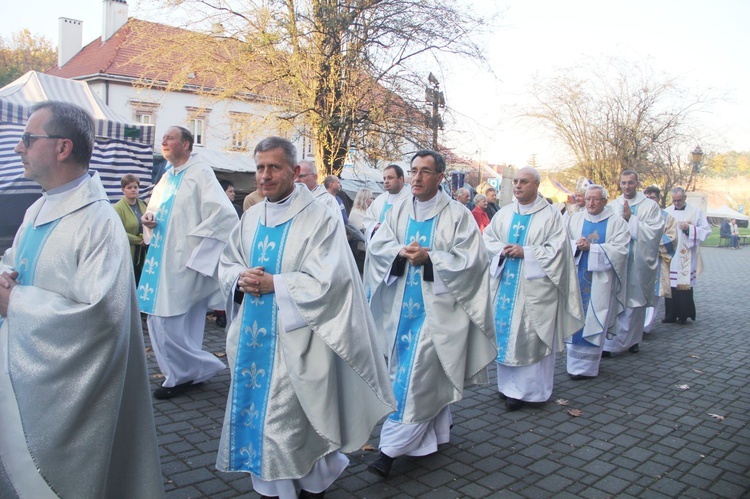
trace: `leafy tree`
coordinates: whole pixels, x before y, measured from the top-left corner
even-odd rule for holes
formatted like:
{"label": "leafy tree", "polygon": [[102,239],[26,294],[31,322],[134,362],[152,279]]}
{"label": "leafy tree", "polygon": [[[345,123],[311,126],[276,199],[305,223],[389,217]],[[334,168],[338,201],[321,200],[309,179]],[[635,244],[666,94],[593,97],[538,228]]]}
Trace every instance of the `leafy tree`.
{"label": "leafy tree", "polygon": [[[430,144],[422,113],[425,77],[441,54],[451,54],[484,63],[483,52],[475,40],[489,24],[489,20],[471,13],[467,6],[448,0],[276,0],[268,1],[238,0],[158,0],[173,8],[178,5],[191,21],[185,24],[201,38],[202,58],[192,54],[181,78],[177,73],[161,80],[176,88],[189,81],[188,72],[210,75],[213,84],[205,91],[215,99],[238,98],[269,103],[269,121],[283,121],[297,134],[308,134],[315,142],[315,155],[321,175],[339,174],[350,146],[356,145],[363,154],[376,162],[393,158],[394,150],[422,148]],[[154,53],[162,60],[170,52],[180,59],[183,43],[153,44]]]}
{"label": "leafy tree", "polygon": [[57,61],[57,52],[52,43],[43,36],[34,37],[27,28],[13,34],[7,39],[0,35],[0,87],[4,86],[31,70],[44,71],[54,66]]}
{"label": "leafy tree", "polygon": [[537,78],[533,83],[531,92],[535,102],[524,114],[541,122],[571,151],[575,158],[574,172],[604,186],[612,192],[617,192],[620,172],[627,169],[638,171],[645,183],[655,183],[667,191],[674,186],[694,181],[692,166],[686,158],[697,142],[696,133],[698,116],[712,99],[708,96],[690,94],[678,86],[677,79],[655,74],[651,69],[611,58],[603,63],[590,63],[575,67],[562,69],[548,78]]}

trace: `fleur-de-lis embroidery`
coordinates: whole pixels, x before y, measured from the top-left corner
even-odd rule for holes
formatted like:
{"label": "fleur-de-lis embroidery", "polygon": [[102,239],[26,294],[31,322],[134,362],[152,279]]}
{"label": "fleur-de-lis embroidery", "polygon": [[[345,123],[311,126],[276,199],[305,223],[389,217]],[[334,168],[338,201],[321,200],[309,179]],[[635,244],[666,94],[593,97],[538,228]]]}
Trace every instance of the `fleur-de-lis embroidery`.
{"label": "fleur-de-lis embroidery", "polygon": [[154,257],[151,257],[144,262],[144,272],[145,272],[150,275],[154,274],[156,272],[156,268],[160,265],[159,264]]}
{"label": "fleur-de-lis embroidery", "polygon": [[511,227],[515,230],[514,235],[516,238],[520,237],[520,231],[525,230],[526,226],[521,224],[522,223],[518,222],[516,224]]}
{"label": "fleur-de-lis embroidery", "polygon": [[261,251],[259,258],[260,263],[269,261],[271,259],[267,255],[267,253],[270,249],[271,251],[276,247],[276,243],[269,240],[267,235],[264,240],[258,243],[258,247]]}
{"label": "fleur-de-lis embroidery", "polygon": [[508,271],[503,273],[503,277],[505,285],[506,284],[510,284],[514,282],[515,280],[516,274],[512,272]]}
{"label": "fleur-de-lis embroidery", "polygon": [[416,302],[415,303],[411,297],[408,302],[403,304],[403,308],[407,309],[405,317],[410,319],[419,317],[417,313],[421,306],[419,303]]}
{"label": "fleur-de-lis embroidery", "polygon": [[256,297],[254,296],[250,299],[250,303],[255,306],[260,306],[264,304],[264,300],[260,297]]}
{"label": "fleur-de-lis embroidery", "polygon": [[241,374],[245,377],[249,377],[250,381],[244,385],[248,388],[262,388],[259,382],[259,378],[265,376],[266,372],[264,369],[258,369],[256,363],[253,362],[250,369],[246,368],[242,369]]}
{"label": "fleur-de-lis embroidery", "polygon": [[419,285],[420,283],[421,269],[414,267],[410,267],[408,273],[407,285],[412,286]]}
{"label": "fleur-de-lis embroidery", "polygon": [[255,404],[251,403],[250,407],[242,410],[239,414],[244,417],[243,426],[248,427],[254,429],[255,427],[254,420],[259,419],[259,411],[255,409]]}
{"label": "fleur-de-lis embroidery", "polygon": [[243,464],[244,468],[251,468],[253,463],[252,462],[256,456],[256,452],[253,447],[252,443],[249,443],[247,447],[243,447],[239,450],[239,454],[247,457]]}
{"label": "fleur-de-lis embroidery", "polygon": [[502,319],[497,321],[496,322],[496,330],[499,331],[504,331],[509,325],[509,323]]}
{"label": "fleur-de-lis embroidery", "polygon": [[162,205],[157,212],[155,219],[160,222],[165,220],[165,219],[167,212],[167,208],[163,205]]}
{"label": "fleur-de-lis embroidery", "polygon": [[151,240],[150,245],[154,248],[159,248],[163,237],[162,233],[160,231],[156,232],[155,232]]}
{"label": "fleur-de-lis embroidery", "polygon": [[423,235],[422,236],[418,230],[415,235],[411,236],[409,240],[409,244],[410,244],[415,241],[421,245],[422,243],[426,243],[426,236]]}
{"label": "fleur-de-lis embroidery", "polygon": [[510,305],[511,299],[505,295],[501,295],[503,296],[499,296],[497,302],[498,300],[499,308],[502,310],[507,310],[509,303]]}
{"label": "fleur-de-lis embroidery", "polygon": [[252,327],[245,327],[243,334],[249,334],[251,339],[246,345],[252,348],[256,348],[262,346],[262,343],[258,341],[259,337],[267,335],[267,330],[264,328],[259,328],[257,322],[258,321],[253,321]]}
{"label": "fleur-de-lis embroidery", "polygon": [[154,293],[155,290],[147,283],[139,286],[139,291],[142,291],[140,297],[143,301],[147,301],[151,300],[150,295]]}
{"label": "fleur-de-lis embroidery", "polygon": [[404,342],[406,344],[405,346],[405,350],[410,350],[411,348],[412,341],[414,336],[412,330],[410,329],[407,333],[401,336],[400,340]]}

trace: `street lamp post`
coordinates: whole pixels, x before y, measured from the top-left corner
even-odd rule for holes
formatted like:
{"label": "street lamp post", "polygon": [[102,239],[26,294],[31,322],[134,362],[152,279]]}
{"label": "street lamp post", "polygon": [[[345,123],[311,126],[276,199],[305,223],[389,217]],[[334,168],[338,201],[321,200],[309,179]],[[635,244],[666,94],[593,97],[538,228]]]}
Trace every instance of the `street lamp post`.
{"label": "street lamp post", "polygon": [[691,179],[693,184],[692,191],[695,191],[696,187],[695,175],[700,172],[701,164],[704,154],[700,146],[698,144],[691,153],[691,162],[692,166]]}

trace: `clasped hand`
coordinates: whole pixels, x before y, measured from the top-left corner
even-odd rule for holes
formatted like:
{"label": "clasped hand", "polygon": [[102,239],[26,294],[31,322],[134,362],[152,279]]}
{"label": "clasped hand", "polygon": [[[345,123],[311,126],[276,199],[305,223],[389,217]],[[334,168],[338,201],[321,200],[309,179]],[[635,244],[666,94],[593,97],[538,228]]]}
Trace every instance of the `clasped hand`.
{"label": "clasped hand", "polygon": [[426,247],[422,247],[415,241],[399,250],[399,255],[407,259],[413,267],[423,265],[428,261],[430,248]]}
{"label": "clasped hand", "polygon": [[502,253],[505,257],[518,258],[524,258],[524,253],[523,246],[516,244],[508,244],[503,248]]}
{"label": "clasped hand", "polygon": [[262,295],[272,293],[275,291],[273,279],[273,275],[264,271],[264,267],[257,267],[253,268],[250,268],[241,273],[238,280],[238,286],[241,291],[253,295],[251,296],[259,297]]}
{"label": "clasped hand", "polygon": [[16,270],[10,273],[4,272],[0,275],[0,315],[6,318],[9,304],[9,298],[13,288],[17,285],[16,280],[19,274]]}

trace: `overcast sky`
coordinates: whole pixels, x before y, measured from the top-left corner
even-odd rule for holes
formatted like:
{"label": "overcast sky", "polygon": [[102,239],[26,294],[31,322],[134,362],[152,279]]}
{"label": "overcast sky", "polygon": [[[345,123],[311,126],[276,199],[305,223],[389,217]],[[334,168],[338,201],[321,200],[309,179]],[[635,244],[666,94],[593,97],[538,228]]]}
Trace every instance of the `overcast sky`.
{"label": "overcast sky", "polygon": [[[526,99],[525,93],[533,73],[548,74],[553,68],[569,66],[589,57],[620,57],[636,63],[646,62],[656,70],[678,77],[685,86],[699,91],[710,88],[729,96],[729,102],[715,104],[707,121],[716,148],[750,151],[750,66],[747,62],[750,34],[747,23],[750,18],[750,0],[635,0],[624,1],[578,0],[473,0],[479,10],[501,10],[500,27],[487,43],[488,55],[497,80],[471,66],[452,67],[439,74],[448,104],[457,120],[454,132],[444,137],[447,144],[462,154],[494,163],[526,164],[533,153],[542,166],[565,166],[569,159],[564,149],[531,124],[515,118],[515,111]],[[5,37],[24,28],[45,36],[57,45],[58,17],[83,20],[83,44],[101,35],[102,2],[97,0],[35,0],[34,3],[4,1],[0,32]],[[138,16],[140,3],[130,0],[130,15]]]}

